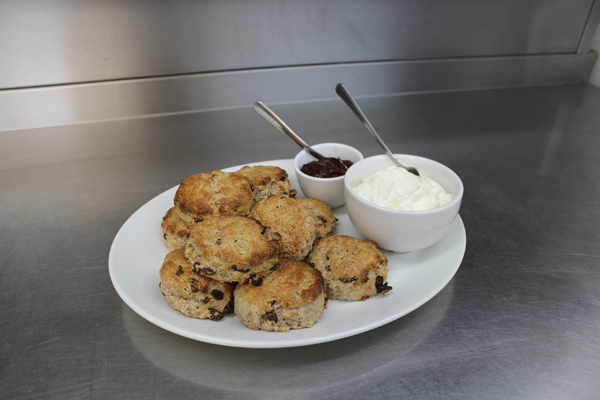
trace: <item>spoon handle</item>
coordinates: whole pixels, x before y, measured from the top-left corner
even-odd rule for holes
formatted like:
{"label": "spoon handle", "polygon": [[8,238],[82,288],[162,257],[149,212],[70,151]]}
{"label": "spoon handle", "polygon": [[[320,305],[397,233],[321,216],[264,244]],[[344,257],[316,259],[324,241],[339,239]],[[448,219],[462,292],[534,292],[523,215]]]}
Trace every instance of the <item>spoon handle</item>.
{"label": "spoon handle", "polygon": [[349,107],[374,137],[396,165],[403,167],[395,157],[377,133],[367,118],[362,111],[353,98],[343,85],[344,84],[338,83],[335,89],[338,95]]}
{"label": "spoon handle", "polygon": [[315,158],[320,159],[325,158],[321,154],[315,151],[302,139],[280,118],[268,107],[267,107],[263,102],[259,101],[255,103],[253,107],[256,112],[263,117],[278,129],[284,133],[297,143],[301,147]]}

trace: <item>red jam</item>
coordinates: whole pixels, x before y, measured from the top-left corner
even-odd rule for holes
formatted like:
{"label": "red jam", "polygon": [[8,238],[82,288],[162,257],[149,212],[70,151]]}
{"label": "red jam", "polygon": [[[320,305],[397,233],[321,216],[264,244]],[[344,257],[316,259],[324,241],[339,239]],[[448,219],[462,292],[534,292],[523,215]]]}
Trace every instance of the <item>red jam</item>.
{"label": "red jam", "polygon": [[[329,159],[322,159],[307,163],[302,166],[301,171],[307,175],[319,178],[328,178],[337,177],[345,175],[346,170]],[[348,160],[339,160],[342,162],[349,168],[353,163]]]}

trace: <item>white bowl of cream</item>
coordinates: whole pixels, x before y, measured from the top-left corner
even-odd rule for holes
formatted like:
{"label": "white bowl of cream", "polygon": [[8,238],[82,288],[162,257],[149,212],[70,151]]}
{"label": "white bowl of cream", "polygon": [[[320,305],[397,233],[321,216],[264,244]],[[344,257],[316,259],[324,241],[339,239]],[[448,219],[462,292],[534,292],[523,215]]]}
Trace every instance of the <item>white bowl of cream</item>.
{"label": "white bowl of cream", "polygon": [[344,194],[348,214],[353,225],[364,237],[377,243],[379,247],[396,252],[409,252],[424,249],[436,243],[443,238],[458,215],[464,190],[462,182],[456,173],[442,164],[426,158],[409,155],[395,155],[401,163],[416,167],[422,175],[418,177],[394,165],[386,154],[367,158],[356,163],[347,171],[344,180]]}

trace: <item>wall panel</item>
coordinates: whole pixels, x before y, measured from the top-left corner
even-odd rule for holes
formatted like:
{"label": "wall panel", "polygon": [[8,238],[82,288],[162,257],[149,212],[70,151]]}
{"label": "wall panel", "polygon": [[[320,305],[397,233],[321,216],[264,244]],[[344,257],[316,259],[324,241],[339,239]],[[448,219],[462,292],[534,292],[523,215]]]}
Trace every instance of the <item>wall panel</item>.
{"label": "wall panel", "polygon": [[576,53],[594,0],[496,0],[492,1],[470,0],[453,1],[441,0],[267,0],[206,0],[200,1],[178,0],[0,0],[0,88],[14,88],[182,74],[275,67],[378,61]]}

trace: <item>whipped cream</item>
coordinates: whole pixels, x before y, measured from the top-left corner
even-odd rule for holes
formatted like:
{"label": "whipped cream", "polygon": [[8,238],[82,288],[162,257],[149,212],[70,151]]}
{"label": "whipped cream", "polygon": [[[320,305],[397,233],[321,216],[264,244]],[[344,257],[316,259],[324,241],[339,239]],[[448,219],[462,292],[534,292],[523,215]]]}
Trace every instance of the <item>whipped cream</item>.
{"label": "whipped cream", "polygon": [[419,211],[435,209],[449,203],[453,198],[452,194],[447,193],[445,189],[438,183],[428,178],[419,170],[420,176],[417,176],[400,167],[391,166],[368,177],[353,189],[361,198],[380,206],[392,209],[407,211]]}

